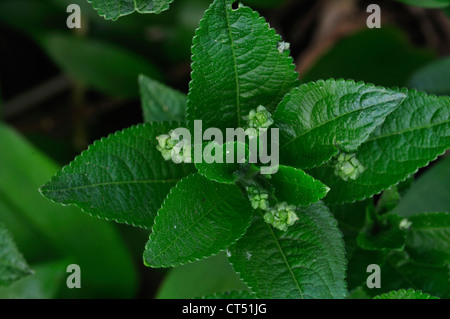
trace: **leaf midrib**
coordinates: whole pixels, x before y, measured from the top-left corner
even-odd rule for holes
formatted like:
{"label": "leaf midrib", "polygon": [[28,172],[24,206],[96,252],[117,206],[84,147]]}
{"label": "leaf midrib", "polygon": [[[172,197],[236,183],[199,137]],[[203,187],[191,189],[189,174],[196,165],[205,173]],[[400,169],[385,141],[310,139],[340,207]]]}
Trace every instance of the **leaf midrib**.
{"label": "leaf midrib", "polygon": [[105,186],[116,185],[137,184],[170,183],[175,183],[179,181],[181,179],[168,179],[164,180],[139,180],[121,181],[109,182],[99,183],[87,185],[72,187],[56,189],[46,190],[43,191],[59,192],[72,190],[76,190],[93,188]]}
{"label": "leaf midrib", "polygon": [[281,255],[282,255],[284,261],[289,271],[301,296],[301,299],[304,299],[304,296],[299,283],[293,272],[292,268],[289,263],[285,254],[275,234],[272,228],[272,226],[267,223],[264,222],[264,224],[268,227],[269,231],[273,238]]}
{"label": "leaf midrib", "polygon": [[224,7],[226,18],[227,28],[228,34],[230,41],[230,47],[232,52],[234,72],[235,72],[236,90],[236,96],[237,120],[238,124],[237,127],[240,127],[241,120],[240,117],[240,97],[239,99],[240,93],[240,86],[237,67],[237,62],[234,45],[233,44],[233,39],[231,31],[231,26],[229,18],[229,14],[227,5],[227,1],[224,1]]}

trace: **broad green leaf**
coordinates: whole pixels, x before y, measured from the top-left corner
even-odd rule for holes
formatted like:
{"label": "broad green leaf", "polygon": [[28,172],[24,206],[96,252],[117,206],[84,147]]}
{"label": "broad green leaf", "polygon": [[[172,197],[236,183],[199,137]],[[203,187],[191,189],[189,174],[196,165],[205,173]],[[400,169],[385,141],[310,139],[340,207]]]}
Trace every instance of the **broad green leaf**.
{"label": "broad green leaf", "polygon": [[298,75],[288,50],[284,51],[277,48],[281,38],[265,21],[258,13],[247,7],[241,6],[235,10],[231,8],[232,0],[215,0],[204,16],[193,40],[192,53],[192,79],[189,90],[187,115],[191,128],[194,120],[203,120],[204,128],[215,127],[222,129],[242,127],[246,125],[242,117],[247,115],[251,109],[255,109],[260,105],[265,106],[272,113],[281,99],[297,82]]}
{"label": "broad green leaf", "polygon": [[380,28],[369,29],[364,28],[341,39],[322,56],[301,76],[304,83],[321,79],[338,78],[351,79],[388,87],[399,86],[404,86],[410,77],[417,69],[433,60],[436,54],[428,48],[418,48],[412,44],[407,34],[401,28],[384,25]]}
{"label": "broad green leaf", "polygon": [[137,79],[139,74],[144,74],[157,79],[161,78],[159,71],[147,61],[134,53],[108,43],[91,39],[86,39],[58,33],[45,33],[38,38],[39,42],[47,53],[53,60],[63,71],[76,80],[105,94],[116,97],[131,98],[138,95],[138,90]]}
{"label": "broad green leaf", "polygon": [[220,184],[209,180],[198,174],[194,174],[185,178],[172,190],[165,200],[155,219],[155,223],[144,253],[144,262],[147,266],[156,267],[173,267],[214,255],[225,249],[243,235],[250,224],[253,211],[248,200],[236,185]]}
{"label": "broad green leaf", "polygon": [[401,92],[408,95],[407,99],[390,115],[356,151],[356,157],[366,169],[357,179],[345,181],[334,174],[334,160],[321,167],[307,172],[327,185],[332,189],[324,200],[331,203],[339,203],[359,200],[376,194],[403,180],[415,172],[421,167],[425,166],[450,147],[450,97],[438,97],[411,90],[402,89]]}
{"label": "broad green leaf", "polygon": [[441,211],[450,212],[450,199],[449,195],[450,183],[450,157],[446,156],[437,161],[417,179],[409,190],[400,201],[394,212],[399,215],[407,217],[424,212],[437,212]]}
{"label": "broad green leaf", "polygon": [[277,173],[271,175],[270,182],[274,187],[275,191],[275,195],[279,201],[285,201],[292,205],[296,205],[307,206],[318,201],[325,196],[329,189],[326,185],[308,175],[301,170],[291,167],[280,165]]}
{"label": "broad green leaf", "polygon": [[[11,233],[19,249],[30,264],[40,263],[48,260],[68,257],[82,268],[82,279],[83,289],[70,289],[63,287],[61,296],[72,298],[78,297],[87,298],[129,298],[135,295],[137,284],[137,275],[129,253],[116,228],[110,223],[91,218],[74,207],[63,207],[54,204],[44,198],[39,194],[38,187],[50,178],[60,168],[11,129],[4,125],[0,125],[0,149],[9,151],[0,151],[0,216]],[[115,249],[104,249],[106,243]]]}
{"label": "broad green leaf", "polygon": [[368,277],[367,268],[370,264],[376,264],[381,265],[385,262],[386,252],[373,250],[374,251],[365,250],[358,246],[356,239],[366,223],[366,213],[368,209],[373,209],[372,200],[367,199],[367,200],[335,206],[330,206],[331,211],[338,222],[339,229],[342,231],[345,243],[347,263],[347,280],[349,292],[355,289],[362,285],[365,286],[367,277]]}
{"label": "broad green leaf", "polygon": [[357,238],[357,242],[360,247],[367,250],[403,250],[405,243],[407,230],[408,220],[397,215],[393,214],[390,214],[379,217],[379,220],[373,220],[369,218],[368,225],[361,232]]}
{"label": "broad green leaf", "polygon": [[400,289],[411,289],[420,290],[431,295],[441,298],[450,298],[450,288],[449,284],[450,280],[450,269],[448,265],[444,266],[422,265],[417,264],[410,260],[405,252],[396,252],[389,257],[383,267],[381,267],[381,289],[374,290],[374,289],[368,291],[369,293],[378,294]]}
{"label": "broad green leaf", "polygon": [[413,6],[415,6],[427,8],[442,8],[450,6],[450,1],[448,0],[396,0]]}
{"label": "broad green leaf", "polygon": [[151,228],[157,212],[170,189],[183,177],[193,171],[193,165],[187,164],[176,164],[171,161],[165,161],[156,147],[158,143],[156,137],[180,126],[180,123],[149,123],[132,127],[111,135],[94,143],[71,163],[62,170],[40,189],[44,196],[54,201],[65,205],[74,204],[89,214],[104,219],[146,228]]}
{"label": "broad green leaf", "polygon": [[298,214],[299,220],[285,232],[279,231],[263,221],[262,217],[256,216],[252,224],[245,235],[234,245],[229,248],[229,259],[235,270],[258,298],[280,299],[287,298],[345,298],[347,293],[345,279],[346,262],[344,256],[344,243],[336,222],[326,207],[320,202],[301,210]]}
{"label": "broad green leaf", "polygon": [[409,82],[408,86],[429,93],[440,95],[450,95],[450,57],[447,57],[430,63],[416,71],[412,76]]}
{"label": "broad green leaf", "polygon": [[228,291],[238,290],[241,291],[247,289],[245,285],[234,271],[228,261],[225,255],[221,254],[199,261],[181,266],[173,269],[168,273],[159,289],[156,299],[186,299],[199,297],[216,293],[224,293]]}
{"label": "broad green leaf", "polygon": [[7,286],[23,277],[27,276],[33,273],[22,255],[17,248],[15,244],[11,235],[4,225],[0,221],[0,286]]}
{"label": "broad green leaf", "polygon": [[34,274],[18,281],[7,287],[0,287],[0,299],[51,299],[58,298],[59,294],[66,282],[67,275],[66,269],[69,264],[68,260],[59,260],[33,265]]}
{"label": "broad green leaf", "polygon": [[389,114],[395,110],[405,97],[405,94],[378,87],[360,82],[330,79],[325,81],[321,80],[299,86],[288,93],[278,107],[274,115],[275,124],[280,128],[280,159],[282,163],[300,168],[309,168],[318,166],[327,161],[340,150],[347,152],[351,152],[357,149],[384,120]]}
{"label": "broad green leaf", "polygon": [[99,15],[109,20],[116,20],[120,17],[126,15],[136,12],[141,13],[154,13],[158,14],[168,9],[170,4],[174,0],[87,0],[93,5],[94,9],[98,11]]}
{"label": "broad green leaf", "polygon": [[145,122],[150,122],[175,121],[182,122],[186,120],[185,109],[186,109],[187,97],[183,94],[175,90],[168,87],[163,84],[144,75],[139,75],[139,82],[143,114]]}
{"label": "broad green leaf", "polygon": [[231,292],[217,293],[203,296],[201,299],[256,299],[254,295],[247,291],[229,291]]}
{"label": "broad green leaf", "polygon": [[433,265],[441,265],[450,264],[450,213],[448,212],[437,213],[424,213],[412,216],[408,219],[412,224],[411,229],[408,233],[406,245],[406,250],[412,259],[413,259],[418,263],[423,263]]}
{"label": "broad green leaf", "polygon": [[[241,168],[239,161],[242,160],[237,157],[239,150],[245,158],[241,159],[244,160],[248,157],[249,150],[248,149],[248,145],[238,142],[228,142],[221,145],[217,143],[203,143],[203,155],[201,163],[196,163],[195,165],[200,174],[211,180],[221,183],[234,184],[239,176],[239,172]],[[227,164],[227,154],[232,154],[232,150],[233,148],[234,161]],[[215,160],[216,156],[216,152],[222,156],[220,156],[222,163],[217,163]],[[206,147],[207,151],[205,152]]]}
{"label": "broad green leaf", "polygon": [[402,290],[393,291],[379,295],[374,297],[374,299],[440,299],[438,298],[422,292],[411,289],[406,290],[404,289],[400,289]]}

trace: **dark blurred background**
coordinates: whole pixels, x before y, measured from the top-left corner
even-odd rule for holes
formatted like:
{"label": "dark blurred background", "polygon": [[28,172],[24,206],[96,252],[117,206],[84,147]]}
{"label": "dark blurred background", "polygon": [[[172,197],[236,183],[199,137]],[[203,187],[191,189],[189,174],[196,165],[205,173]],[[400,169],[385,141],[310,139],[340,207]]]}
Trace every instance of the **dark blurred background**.
{"label": "dark blurred background", "polygon": [[[190,49],[192,38],[205,9],[209,6],[211,0],[175,0],[170,9],[158,15],[131,14],[114,21],[107,21],[100,17],[85,0],[0,0],[0,113],[4,121],[27,139],[23,143],[30,143],[58,165],[67,164],[92,142],[113,132],[143,122],[137,77],[141,73],[187,93],[190,76]],[[447,60],[450,53],[450,8],[422,8],[395,1],[316,0],[253,0],[243,2],[258,10],[286,41],[291,43],[291,52],[303,82],[332,77],[359,80],[390,87],[403,86],[417,87],[434,94],[450,94],[450,78],[442,77],[438,85],[423,80],[429,67]],[[159,297],[189,296],[194,293],[174,284],[183,278],[186,286],[199,285],[194,274],[215,278],[208,270],[214,264],[222,279],[211,279],[204,291],[241,285],[221,256],[178,270],[161,286],[167,272],[145,268],[142,264],[142,251],[149,232],[114,224],[132,255],[134,286],[125,294],[100,290],[87,295],[97,297],[154,297],[159,288]],[[82,29],[69,30],[66,26],[66,7],[72,3],[81,5]],[[367,7],[371,2],[381,6],[382,27],[378,29],[367,29]],[[62,296],[55,291],[52,296]],[[2,199],[0,183],[0,204]]]}

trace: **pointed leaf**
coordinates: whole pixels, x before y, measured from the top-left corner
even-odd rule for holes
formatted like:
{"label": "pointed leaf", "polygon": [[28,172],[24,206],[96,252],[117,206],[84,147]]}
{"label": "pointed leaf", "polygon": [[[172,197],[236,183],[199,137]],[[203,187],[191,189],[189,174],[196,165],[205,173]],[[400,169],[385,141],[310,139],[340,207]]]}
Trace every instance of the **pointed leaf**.
{"label": "pointed leaf", "polygon": [[210,295],[203,296],[201,299],[256,299],[254,295],[247,291],[229,291],[231,292],[217,293]]}
{"label": "pointed leaf", "polygon": [[258,298],[345,298],[346,294],[345,271],[346,267],[344,245],[341,234],[334,219],[326,207],[320,202],[298,212],[299,220],[285,232],[279,231],[263,221],[262,217],[256,216],[253,223],[245,235],[234,245],[229,248],[229,259],[235,270]]}
{"label": "pointed leaf", "polygon": [[379,295],[374,297],[374,299],[440,299],[438,298],[430,295],[417,290],[411,289],[406,290],[404,289],[400,289],[402,290],[393,291]]}
{"label": "pointed leaf", "polygon": [[280,36],[270,27],[258,13],[247,7],[241,6],[235,10],[231,8],[232,0],[216,0],[205,13],[193,40],[192,55],[192,78],[188,100],[188,119],[191,128],[194,120],[203,120],[204,127],[235,128],[244,126],[242,117],[248,115],[249,111],[263,104],[271,113],[285,94],[296,84],[298,75],[295,71],[295,67],[288,51],[278,50],[278,44],[281,40]]}
{"label": "pointed leaf", "polygon": [[154,13],[158,14],[168,9],[170,4],[174,0],[87,0],[93,5],[94,9],[98,11],[99,15],[103,17],[108,20],[117,20],[119,17],[130,14],[134,12],[145,13]]}
{"label": "pointed leaf", "polygon": [[85,151],[41,188],[41,193],[48,198],[64,205],[75,204],[86,212],[97,217],[146,228],[151,228],[155,216],[169,190],[183,177],[193,171],[193,165],[185,164],[176,164],[171,161],[164,161],[160,152],[156,149],[157,143],[156,136],[167,133],[169,130],[181,126],[177,123],[155,123],[135,126],[109,136],[96,142]]}
{"label": "pointed leaf", "polygon": [[209,180],[197,173],[184,179],[170,192],[159,211],[144,253],[144,261],[147,266],[156,267],[173,267],[205,258],[218,253],[232,244],[244,234],[251,221],[252,209],[248,200],[236,185],[220,184]]}
{"label": "pointed leaf", "polygon": [[4,286],[9,285],[15,281],[29,275],[33,273],[22,255],[17,248],[14,242],[12,237],[4,225],[0,222],[0,286]]}
{"label": "pointed leaf", "polygon": [[450,213],[445,212],[425,213],[412,216],[408,219],[412,224],[411,229],[408,233],[407,239],[406,250],[412,259],[419,263],[423,263],[431,265],[441,265],[450,264]]}
{"label": "pointed leaf", "polygon": [[411,90],[404,89],[400,91],[408,95],[407,99],[403,102],[399,108],[386,118],[385,122],[373,133],[367,141],[362,144],[356,152],[356,157],[366,170],[356,179],[345,181],[334,174],[334,162],[331,161],[322,167],[308,171],[311,175],[320,180],[331,188],[325,200],[332,203],[340,203],[363,199],[378,193],[403,180],[415,172],[421,167],[425,166],[450,147],[450,97],[438,97]]}
{"label": "pointed leaf", "polygon": [[292,205],[296,205],[307,206],[318,201],[325,196],[329,189],[328,187],[301,170],[286,166],[280,165],[277,173],[271,175],[270,182],[274,187],[276,196],[278,200],[287,202]]}
{"label": "pointed leaf", "polygon": [[152,122],[175,121],[182,122],[186,120],[185,112],[187,100],[187,97],[183,94],[167,86],[144,75],[139,75],[139,82],[143,114],[145,122]]}
{"label": "pointed leaf", "polygon": [[299,168],[309,168],[318,166],[327,161],[340,150],[347,152],[354,151],[374,130],[379,125],[384,121],[385,117],[395,110],[404,98],[404,94],[360,82],[330,79],[325,81],[321,80],[302,85],[290,91],[279,105],[274,115],[275,123],[280,129],[280,152],[281,162]]}

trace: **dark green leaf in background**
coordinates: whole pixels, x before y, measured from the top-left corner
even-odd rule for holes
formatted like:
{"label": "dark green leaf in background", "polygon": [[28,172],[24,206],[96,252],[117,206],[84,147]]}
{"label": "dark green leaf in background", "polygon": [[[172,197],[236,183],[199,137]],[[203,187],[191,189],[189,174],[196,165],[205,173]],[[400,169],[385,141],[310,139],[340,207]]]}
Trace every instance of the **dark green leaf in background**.
{"label": "dark green leaf in background", "polygon": [[[69,289],[65,286],[61,290],[59,296],[69,297],[96,298],[120,297],[127,298],[133,297],[137,287],[137,276],[134,264],[117,230],[113,224],[98,220],[84,214],[78,209],[74,207],[62,207],[50,202],[39,194],[38,187],[51,178],[59,168],[51,161],[12,130],[6,126],[0,124],[0,149],[7,150],[0,153],[0,217],[12,234],[19,249],[30,264],[46,262],[52,258],[69,258],[74,263],[78,264],[82,271],[82,281],[83,289]],[[110,247],[115,249],[105,249],[105,242]],[[68,264],[63,267],[64,273]]]}
{"label": "dark green leaf in background", "polygon": [[137,79],[139,74],[144,74],[155,79],[162,79],[159,71],[148,61],[132,52],[126,50],[115,45],[99,40],[81,38],[61,33],[44,33],[38,37],[39,42],[47,53],[60,68],[71,77],[85,85],[106,94],[114,97],[129,98],[138,96],[138,88]]}
{"label": "dark green leaf in background", "polygon": [[412,259],[419,263],[423,263],[431,265],[450,265],[450,212],[437,212],[435,213],[422,213],[409,217],[409,220],[412,224],[411,229],[408,233],[407,239],[406,250]]}
{"label": "dark green leaf in background", "polygon": [[440,95],[450,95],[450,56],[442,59],[435,61],[424,66],[418,70],[414,73],[409,81],[408,86],[415,89],[429,93]]}
{"label": "dark green leaf in background", "polygon": [[186,96],[180,92],[170,88],[163,84],[144,75],[139,75],[139,83],[143,115],[145,122],[153,122],[172,121],[183,122],[187,119],[185,113],[187,100]]}
{"label": "dark green leaf in background", "polygon": [[10,233],[6,228],[4,224],[0,222],[0,286],[6,286],[16,281],[33,273],[22,255],[17,248]]}

